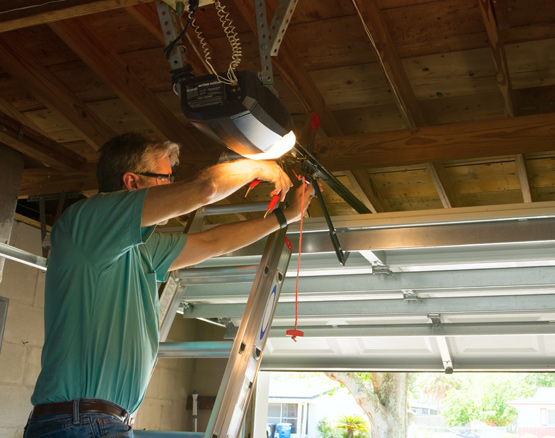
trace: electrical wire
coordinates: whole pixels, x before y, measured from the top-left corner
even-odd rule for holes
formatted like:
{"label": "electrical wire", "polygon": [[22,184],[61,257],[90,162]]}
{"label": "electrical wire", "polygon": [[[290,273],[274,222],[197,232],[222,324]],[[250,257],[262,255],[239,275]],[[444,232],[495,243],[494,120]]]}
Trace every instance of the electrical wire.
{"label": "electrical wire", "polygon": [[1,11],[0,14],[1,15],[17,11],[26,10],[40,7],[55,3],[61,3],[68,2],[68,0],[51,0],[40,4],[24,6],[16,8],[13,8],[5,11]]}
{"label": "electrical wire", "polygon": [[[176,14],[179,16],[181,25],[183,29],[179,35],[164,48],[164,55],[169,62],[171,54],[174,50],[183,49],[184,53],[187,53],[187,48],[181,41],[186,34],[191,24],[199,5],[199,0],[189,0],[189,8],[188,21],[186,25],[183,24],[183,6],[181,7],[182,11],[178,11],[179,8],[176,8]],[[192,66],[187,62],[183,67],[171,70],[171,74],[172,86],[175,94],[178,94],[176,87],[179,82],[185,78],[192,77]],[[178,5],[183,5],[183,3],[178,3]]]}
{"label": "electrical wire", "polygon": [[232,58],[227,71],[226,78],[217,73],[210,61],[212,59],[209,47],[203,34],[199,27],[196,23],[194,17],[189,16],[193,28],[201,46],[204,56],[205,62],[212,74],[214,74],[219,82],[231,85],[238,83],[235,71],[240,63],[242,56],[242,50],[240,41],[233,25],[232,21],[229,17],[229,13],[225,11],[225,7],[221,4],[219,0],[215,0],[214,4],[225,34],[231,47],[232,53]]}

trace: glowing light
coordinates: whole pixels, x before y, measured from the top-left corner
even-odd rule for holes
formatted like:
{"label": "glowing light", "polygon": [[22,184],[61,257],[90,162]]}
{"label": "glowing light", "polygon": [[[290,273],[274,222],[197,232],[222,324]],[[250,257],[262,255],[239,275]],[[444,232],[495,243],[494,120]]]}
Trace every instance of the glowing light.
{"label": "glowing light", "polygon": [[264,160],[275,159],[280,157],[284,154],[291,150],[294,145],[296,141],[296,137],[293,131],[291,131],[285,135],[278,141],[273,144],[264,152],[259,153],[255,154],[243,154],[243,156],[250,159],[259,160]]}

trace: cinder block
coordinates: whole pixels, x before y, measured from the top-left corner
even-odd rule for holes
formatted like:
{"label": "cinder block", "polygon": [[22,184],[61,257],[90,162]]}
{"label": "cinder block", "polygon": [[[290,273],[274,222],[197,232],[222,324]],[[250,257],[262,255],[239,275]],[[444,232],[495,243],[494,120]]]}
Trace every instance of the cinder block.
{"label": "cinder block", "polygon": [[2,408],[0,411],[0,422],[10,427],[23,427],[26,423],[32,407],[30,400],[32,394],[33,388],[21,385],[7,384],[0,384],[0,405]]}
{"label": "cinder block", "polygon": [[43,310],[44,308],[44,300],[45,284],[45,280],[46,272],[38,270],[37,279],[35,291],[35,296],[33,304],[36,308]]}
{"label": "cinder block", "polygon": [[185,397],[185,386],[183,374],[175,371],[162,368],[160,371],[160,377],[159,398],[163,400],[180,401]]}
{"label": "cinder block", "polygon": [[[145,399],[159,399],[159,390],[160,372],[160,368],[157,364],[151,376],[145,397]],[[158,364],[161,362],[159,360]]]}
{"label": "cinder block", "polygon": [[164,430],[175,431],[182,430],[181,428],[182,416],[186,413],[182,412],[179,412],[179,408],[178,404],[172,401],[167,401],[162,404],[161,415],[161,426]]}
{"label": "cinder block", "polygon": [[23,343],[30,346],[42,347],[44,340],[44,318],[42,310],[28,305],[21,304],[16,301],[10,300],[6,325],[4,339],[10,342],[17,343]]}
{"label": "cinder block", "polygon": [[25,347],[22,343],[17,344],[9,342],[3,342],[0,357],[0,383],[22,384],[24,375]]}
{"label": "cinder block", "polygon": [[218,390],[224,374],[227,361],[226,359],[197,359],[195,365],[195,370],[192,377],[196,390],[203,395],[213,395],[217,394]]}
{"label": "cinder block", "polygon": [[140,407],[138,411],[134,428],[137,429],[161,430],[161,422],[162,404],[156,401],[148,400],[145,399]]}
{"label": "cinder block", "polygon": [[34,301],[38,274],[38,269],[10,260],[6,260],[4,267],[2,282],[0,284],[0,295],[10,299],[10,306],[12,301],[18,301],[23,304],[32,305]]}
{"label": "cinder block", "polygon": [[196,321],[184,318],[177,314],[169,332],[167,340],[169,342],[180,342],[195,341],[195,325]]}
{"label": "cinder block", "polygon": [[10,240],[10,245],[11,245],[37,255],[42,255],[42,251],[41,230],[31,226],[22,222],[14,221],[14,223]]}
{"label": "cinder block", "polygon": [[27,346],[26,349],[26,353],[24,367],[23,384],[34,387],[39,374],[41,370],[41,357],[42,349],[41,347]]}
{"label": "cinder block", "polygon": [[14,426],[4,425],[1,421],[0,423],[0,438],[22,438],[23,436],[24,430],[24,426],[18,427]]}

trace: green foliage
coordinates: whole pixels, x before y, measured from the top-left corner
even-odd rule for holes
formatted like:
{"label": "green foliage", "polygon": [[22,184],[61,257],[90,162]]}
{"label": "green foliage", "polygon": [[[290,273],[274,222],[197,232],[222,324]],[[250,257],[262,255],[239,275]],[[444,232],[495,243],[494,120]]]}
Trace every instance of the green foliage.
{"label": "green foliage", "polygon": [[350,415],[352,416],[343,415],[337,422],[337,428],[346,430],[347,434],[347,437],[359,436],[359,432],[368,432],[368,426],[364,418],[360,415]]}
{"label": "green foliage", "polygon": [[539,387],[555,387],[555,373],[535,373],[533,374],[527,374],[525,380],[530,386]]}
{"label": "green foliage", "polygon": [[420,373],[414,375],[409,388],[409,392],[414,399],[420,399],[423,397],[430,400],[436,401],[440,401],[444,399],[449,391],[453,389],[460,388],[460,383],[458,378],[455,374],[435,373]]}
{"label": "green foliage", "polygon": [[366,438],[370,437],[367,424],[362,415],[356,415],[348,416],[346,415],[341,417],[337,421],[333,421],[327,418],[319,422],[317,428],[322,438],[345,438],[349,437]]}
{"label": "green foliage", "polygon": [[333,426],[335,425],[327,419],[319,421],[317,428],[320,434],[321,438],[343,438],[345,433],[345,432]]}
{"label": "green foliage", "polygon": [[500,374],[487,374],[459,375],[459,388],[448,392],[443,404],[442,412],[450,426],[466,425],[473,420],[477,420],[492,426],[504,426],[517,416],[517,411],[506,404],[507,401],[532,396],[536,389],[526,382],[526,375],[498,373]]}

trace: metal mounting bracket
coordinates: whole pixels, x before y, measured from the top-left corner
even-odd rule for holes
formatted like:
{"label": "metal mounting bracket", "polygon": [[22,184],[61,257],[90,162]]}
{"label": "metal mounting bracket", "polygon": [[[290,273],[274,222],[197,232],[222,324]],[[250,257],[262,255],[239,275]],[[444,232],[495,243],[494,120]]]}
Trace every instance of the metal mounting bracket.
{"label": "metal mounting bracket", "polygon": [[277,7],[269,27],[268,27],[266,15],[266,4],[265,0],[255,0],[255,9],[261,67],[260,75],[263,85],[273,85],[273,73],[271,60],[271,56],[277,56],[281,44],[286,30],[289,24],[298,0],[280,0]]}
{"label": "metal mounting bracket", "polygon": [[416,292],[411,289],[405,289],[407,290],[402,290],[403,295],[403,299],[406,301],[417,301],[420,299],[419,298]]}

